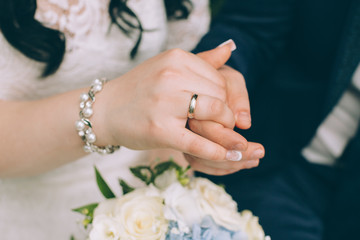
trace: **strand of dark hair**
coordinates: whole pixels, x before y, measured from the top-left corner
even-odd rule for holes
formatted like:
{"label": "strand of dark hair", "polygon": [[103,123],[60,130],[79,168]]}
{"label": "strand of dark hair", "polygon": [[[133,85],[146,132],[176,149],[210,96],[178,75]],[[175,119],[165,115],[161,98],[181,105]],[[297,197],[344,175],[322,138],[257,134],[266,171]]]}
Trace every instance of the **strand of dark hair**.
{"label": "strand of dark hair", "polygon": [[[64,57],[66,40],[64,34],[61,32],[44,26],[34,18],[37,6],[36,0],[0,0],[0,30],[7,41],[15,48],[30,59],[45,63],[45,67],[42,74],[42,78],[48,76],[57,71]],[[136,14],[127,6],[127,0],[110,0],[109,7],[109,13],[112,23],[118,27],[125,34],[129,37],[134,37],[134,34],[137,34],[135,43],[129,54],[130,59],[134,59],[141,43],[143,32],[149,30],[145,30]],[[192,9],[192,5],[190,0],[164,0],[167,15],[169,20],[175,20],[187,18]]]}

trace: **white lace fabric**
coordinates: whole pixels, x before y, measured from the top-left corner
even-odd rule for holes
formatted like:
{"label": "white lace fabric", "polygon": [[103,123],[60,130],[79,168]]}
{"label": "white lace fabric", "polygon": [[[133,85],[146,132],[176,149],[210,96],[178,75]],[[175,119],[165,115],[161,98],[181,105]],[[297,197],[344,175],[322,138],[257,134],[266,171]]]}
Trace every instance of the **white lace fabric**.
{"label": "white lace fabric", "polygon": [[108,16],[107,10],[108,0],[96,1],[67,0],[63,1],[51,0],[38,0],[38,6],[35,17],[38,20],[43,23],[44,26],[58,30],[64,33],[67,40],[66,51],[70,52],[77,48],[81,47],[82,43],[87,41],[91,35],[95,33],[97,37],[100,31],[104,36],[110,24],[110,19]]}
{"label": "white lace fabric", "polygon": [[[129,54],[135,43],[135,39],[127,37],[115,26],[111,26],[108,11],[109,0],[37,0],[36,19],[46,26],[62,31],[66,38],[66,50],[65,57],[58,71],[54,74],[44,79],[40,78],[44,65],[26,57],[8,43],[0,32],[0,99],[9,100],[30,100],[42,98],[70,90],[89,86],[94,78],[103,76],[112,79],[125,73],[140,63],[166,49],[177,47],[187,50],[191,50],[206,32],[209,25],[209,19],[208,0],[193,0],[194,9],[188,19],[172,22],[167,21],[163,0],[128,0],[128,5],[138,16],[145,29],[155,29],[155,31],[145,31],[135,60],[130,60]],[[0,239],[5,240],[30,239],[43,240],[51,239],[58,240],[69,239],[72,233],[81,240],[84,235],[83,231],[76,221],[83,219],[80,215],[70,212],[72,208],[103,199],[96,186],[93,170],[94,164],[98,167],[114,190],[119,194],[119,189],[117,181],[118,177],[124,178],[136,184],[128,169],[129,165],[136,165],[143,161],[141,151],[133,151],[124,148],[115,154],[104,157],[94,154],[44,174],[34,177],[0,180]]]}

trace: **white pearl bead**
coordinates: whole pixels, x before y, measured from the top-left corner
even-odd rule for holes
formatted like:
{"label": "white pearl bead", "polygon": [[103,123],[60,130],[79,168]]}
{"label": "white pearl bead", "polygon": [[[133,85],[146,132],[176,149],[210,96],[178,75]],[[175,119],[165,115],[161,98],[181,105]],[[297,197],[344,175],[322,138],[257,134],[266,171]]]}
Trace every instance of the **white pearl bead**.
{"label": "white pearl bead", "polygon": [[83,146],[84,151],[89,153],[93,151],[92,150],[90,146],[86,145]]}
{"label": "white pearl bead", "polygon": [[101,91],[102,89],[102,85],[98,84],[93,85],[93,88],[92,89],[95,93]]}
{"label": "white pearl bead", "polygon": [[87,141],[90,143],[94,143],[96,141],[96,137],[94,133],[89,133],[91,134],[87,134],[86,137]]}
{"label": "white pearl bead", "polygon": [[85,105],[87,105],[85,106],[90,108],[92,105],[92,101],[87,101]]}
{"label": "white pearl bead", "polygon": [[93,112],[92,108],[87,107],[85,108],[84,108],[82,112],[83,112],[83,114],[86,118],[90,118],[88,117],[92,116]]}
{"label": "white pearl bead", "polygon": [[88,128],[85,132],[86,134],[90,134],[93,133],[91,128]]}
{"label": "white pearl bead", "polygon": [[95,79],[93,83],[93,85],[102,85],[102,83],[100,79]]}
{"label": "white pearl bead", "polygon": [[87,101],[89,99],[89,95],[86,93],[82,93],[80,96],[80,101],[83,102]]}
{"label": "white pearl bead", "polygon": [[85,106],[85,102],[81,102],[80,104],[80,108],[83,109]]}
{"label": "white pearl bead", "polygon": [[80,131],[79,130],[78,135],[81,137],[85,136],[85,132],[84,131]]}
{"label": "white pearl bead", "polygon": [[85,123],[83,121],[79,120],[77,122],[76,120],[75,126],[78,131],[84,130],[85,126]]}

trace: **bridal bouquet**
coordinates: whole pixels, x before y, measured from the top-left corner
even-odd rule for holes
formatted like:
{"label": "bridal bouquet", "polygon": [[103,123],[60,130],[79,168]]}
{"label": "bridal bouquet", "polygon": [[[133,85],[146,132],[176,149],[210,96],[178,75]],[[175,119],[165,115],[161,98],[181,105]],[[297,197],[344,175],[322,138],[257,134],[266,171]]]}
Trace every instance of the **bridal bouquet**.
{"label": "bridal bouquet", "polygon": [[187,174],[188,168],[183,168],[171,161],[160,163],[153,168],[146,166],[135,167],[130,169],[133,174],[144,182],[144,187],[135,189],[120,178],[119,182],[124,194],[119,197],[115,196],[97,169],[95,168],[97,182],[100,190],[107,200],[75,209],[73,210],[86,216],[83,222],[85,228],[90,228],[88,239],[93,240],[138,240],[142,239],[153,240],[270,240],[270,237],[266,236],[256,217],[248,210],[237,212],[237,205],[225,191],[223,187],[219,186],[204,178],[190,178]]}

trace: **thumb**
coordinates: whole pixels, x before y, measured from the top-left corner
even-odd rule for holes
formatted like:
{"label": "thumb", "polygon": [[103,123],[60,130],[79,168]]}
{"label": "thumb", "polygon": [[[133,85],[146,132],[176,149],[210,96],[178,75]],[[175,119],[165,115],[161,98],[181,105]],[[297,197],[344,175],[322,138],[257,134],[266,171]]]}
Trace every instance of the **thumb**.
{"label": "thumb", "polygon": [[233,40],[231,39],[230,39],[221,44],[217,47],[211,50],[205,51],[197,54],[198,58],[199,57],[208,63],[216,69],[220,68],[221,67],[227,62],[231,55],[231,52],[235,50],[236,46]]}

